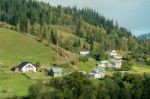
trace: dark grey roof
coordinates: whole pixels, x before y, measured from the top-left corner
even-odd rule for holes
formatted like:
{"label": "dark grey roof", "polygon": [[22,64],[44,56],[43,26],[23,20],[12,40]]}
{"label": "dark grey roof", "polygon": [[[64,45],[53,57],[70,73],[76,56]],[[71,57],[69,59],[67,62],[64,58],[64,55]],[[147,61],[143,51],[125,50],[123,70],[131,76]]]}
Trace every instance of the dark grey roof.
{"label": "dark grey roof", "polygon": [[103,68],[98,67],[94,69],[93,72],[94,73],[101,73],[105,71]]}
{"label": "dark grey roof", "polygon": [[31,64],[33,63],[27,62],[22,62],[17,66],[20,68],[24,67],[25,65],[29,63]]}

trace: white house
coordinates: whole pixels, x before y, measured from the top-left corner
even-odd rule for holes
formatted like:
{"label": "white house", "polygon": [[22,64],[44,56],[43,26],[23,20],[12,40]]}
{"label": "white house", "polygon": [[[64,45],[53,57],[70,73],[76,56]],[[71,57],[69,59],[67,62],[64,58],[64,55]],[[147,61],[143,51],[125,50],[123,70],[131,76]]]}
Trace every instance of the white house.
{"label": "white house", "polygon": [[81,51],[80,52],[81,55],[85,55],[89,54],[89,50],[87,49],[85,49]]}
{"label": "white house", "polygon": [[32,63],[28,62],[23,62],[19,64],[17,68],[16,66],[16,70],[18,67],[18,71],[21,71],[22,73],[31,72],[36,72],[36,68]]}
{"label": "white house", "polygon": [[111,56],[116,56],[117,54],[116,50],[111,50],[113,51],[107,51],[107,54]]}
{"label": "white house", "polygon": [[96,79],[105,77],[105,70],[102,68],[98,67],[96,68],[89,73],[88,72],[88,76]]}
{"label": "white house", "polygon": [[111,59],[109,63],[111,63],[107,66],[118,69],[121,68],[122,62],[124,60],[121,60]]}
{"label": "white house", "polygon": [[104,68],[108,67],[109,63],[109,61],[105,60],[101,61],[98,63],[98,66]]}

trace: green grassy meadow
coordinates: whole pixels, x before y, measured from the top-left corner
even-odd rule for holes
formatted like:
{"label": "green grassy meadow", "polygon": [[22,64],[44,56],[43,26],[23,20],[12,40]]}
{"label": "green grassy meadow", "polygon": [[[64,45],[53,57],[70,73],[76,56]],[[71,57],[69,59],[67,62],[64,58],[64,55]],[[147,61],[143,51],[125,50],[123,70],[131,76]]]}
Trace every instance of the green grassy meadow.
{"label": "green grassy meadow", "polygon": [[[0,98],[10,97],[15,96],[24,96],[28,95],[28,90],[29,86],[35,82],[34,80],[29,79],[23,75],[19,73],[0,73]],[[11,92],[4,92],[7,90],[11,90]]]}
{"label": "green grassy meadow", "polygon": [[135,63],[137,64],[134,64],[131,71],[128,71],[132,73],[142,74],[146,73],[150,74],[150,66],[143,65],[139,64]]}
{"label": "green grassy meadow", "polygon": [[49,47],[46,46],[42,43],[36,41],[33,37],[23,34],[16,32],[15,31],[4,28],[0,28],[0,62],[1,66],[3,64],[7,65],[11,67],[15,65],[16,65],[22,61],[29,61],[34,62],[34,63],[38,61],[42,64],[48,64],[53,61],[53,58],[54,56],[59,58],[59,55],[53,50]]}
{"label": "green grassy meadow", "polygon": [[91,58],[86,62],[79,62],[76,67],[78,67],[79,70],[89,72],[94,68],[96,67],[97,61]]}

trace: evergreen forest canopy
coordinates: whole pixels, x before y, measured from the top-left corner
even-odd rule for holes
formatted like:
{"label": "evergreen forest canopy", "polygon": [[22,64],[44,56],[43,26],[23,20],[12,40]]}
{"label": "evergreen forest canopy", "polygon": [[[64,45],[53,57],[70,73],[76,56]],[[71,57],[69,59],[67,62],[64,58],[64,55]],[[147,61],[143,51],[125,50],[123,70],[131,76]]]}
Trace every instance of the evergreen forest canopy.
{"label": "evergreen forest canopy", "polygon": [[[59,46],[67,50],[69,50],[75,52],[79,52],[77,51],[84,49],[82,48],[87,48],[94,52],[96,52],[100,49],[104,51],[115,49],[120,50],[126,51],[130,51],[132,54],[133,58],[142,58],[140,57],[147,59],[148,56],[150,52],[150,47],[149,40],[139,40],[135,37],[132,35],[130,31],[124,28],[119,26],[117,23],[112,20],[111,20],[91,9],[86,8],[80,9],[75,8],[77,7],[64,7],[60,6],[54,7],[49,4],[42,2],[38,2],[34,0],[0,0],[0,21],[5,22],[14,26],[15,26],[15,30],[34,35],[35,36],[41,40],[39,41],[46,40],[51,43]],[[85,44],[81,45],[79,40],[75,40],[72,44],[68,39],[68,41],[64,43],[64,41],[62,44],[61,38],[58,33],[57,34],[58,27],[70,32],[71,33],[81,38],[85,38]],[[56,26],[57,28],[53,28],[51,27]],[[87,46],[86,44],[87,43],[91,46]]]}

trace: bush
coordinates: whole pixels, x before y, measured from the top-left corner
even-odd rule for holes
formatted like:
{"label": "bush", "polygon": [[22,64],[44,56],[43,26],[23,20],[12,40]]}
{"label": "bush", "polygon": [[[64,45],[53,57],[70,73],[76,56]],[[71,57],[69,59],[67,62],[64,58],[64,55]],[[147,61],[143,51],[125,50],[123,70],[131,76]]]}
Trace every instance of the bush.
{"label": "bush", "polygon": [[150,59],[147,59],[146,62],[147,65],[150,65]]}
{"label": "bush", "polygon": [[88,62],[89,57],[87,56],[83,56],[85,57],[81,57],[80,56],[79,61]]}
{"label": "bush", "polygon": [[132,66],[131,62],[126,61],[122,63],[121,71],[122,70],[123,71],[127,71],[131,70]]}

